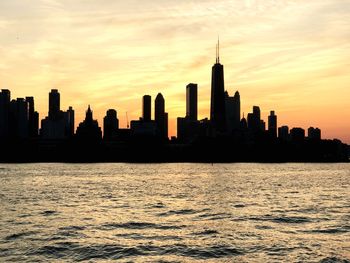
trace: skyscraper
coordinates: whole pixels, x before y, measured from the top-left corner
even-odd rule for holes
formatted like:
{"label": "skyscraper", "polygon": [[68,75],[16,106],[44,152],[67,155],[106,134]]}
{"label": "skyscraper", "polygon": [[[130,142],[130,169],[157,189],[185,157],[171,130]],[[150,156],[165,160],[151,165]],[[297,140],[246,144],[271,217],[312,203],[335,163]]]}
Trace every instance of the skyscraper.
{"label": "skyscraper", "polygon": [[102,133],[101,129],[98,125],[98,124],[97,120],[93,120],[93,113],[89,104],[86,114],[85,120],[79,124],[76,134],[78,139],[86,141],[94,142],[98,141],[102,139]]}
{"label": "skyscraper", "polygon": [[52,89],[50,93],[49,94],[49,118],[53,120],[59,119],[61,117],[60,114],[60,94],[57,89]]}
{"label": "skyscraper", "polygon": [[12,100],[10,103],[10,117],[11,121],[10,134],[13,137],[17,139],[24,139],[28,137],[28,104],[25,100],[24,98],[17,98],[16,100]]}
{"label": "skyscraper", "polygon": [[164,138],[167,138],[167,120],[165,110],[165,101],[161,93],[158,93],[155,100],[155,121],[157,125],[159,132],[160,136]]}
{"label": "skyscraper", "polygon": [[[47,139],[63,139],[67,137],[67,131],[68,115],[60,110],[60,95],[57,89],[52,89],[49,95],[49,108],[48,117],[41,120],[41,125],[40,134],[42,138]],[[73,114],[74,117],[74,111]]]}
{"label": "skyscraper", "polygon": [[257,132],[261,131],[262,129],[261,115],[259,106],[253,106],[253,113],[248,113],[248,117],[247,115],[248,121],[248,128],[252,131],[256,133]]}
{"label": "skyscraper", "polygon": [[191,83],[186,86],[186,117],[191,120],[193,121],[197,121],[198,117],[198,112],[197,108],[198,100],[198,85],[193,83]]}
{"label": "skyscraper", "polygon": [[10,99],[11,101],[10,95],[10,91],[6,89],[2,89],[0,93],[0,139],[4,139],[8,137],[9,136],[10,122],[9,116],[10,112]]}
{"label": "skyscraper", "polygon": [[212,124],[218,131],[222,132],[226,132],[226,117],[225,106],[224,83],[224,69],[222,64],[220,64],[219,49],[219,42],[217,46],[216,62],[212,68],[211,91],[211,101],[210,116],[210,120]]}
{"label": "skyscraper", "polygon": [[288,141],[290,137],[289,134],[289,127],[287,126],[282,126],[278,128],[278,137],[279,139],[284,141]]}
{"label": "skyscraper", "polygon": [[74,134],[75,116],[75,112],[72,107],[73,106],[69,106],[68,110],[65,112],[64,113],[65,132],[65,136],[68,137],[72,137]]}
{"label": "skyscraper", "polygon": [[117,111],[113,109],[109,109],[106,113],[106,115],[104,118],[104,134],[103,138],[107,140],[109,140],[113,138],[116,134],[117,131],[119,127],[119,122],[117,118]]}
{"label": "skyscraper", "polygon": [[272,136],[273,138],[277,138],[277,116],[276,116],[274,111],[270,111],[270,114],[268,118],[268,131],[271,137]]}
{"label": "skyscraper", "polygon": [[143,120],[147,122],[151,121],[151,96],[149,95],[144,95],[143,98],[143,105],[142,110],[143,108],[143,115],[142,113]]}
{"label": "skyscraper", "polygon": [[34,101],[34,97],[26,97],[26,101],[28,104],[28,132],[30,137],[36,137],[38,136],[39,122],[39,116],[38,112],[35,111]]}
{"label": "skyscraper", "polygon": [[319,128],[309,127],[308,130],[308,139],[313,140],[321,140],[321,130]]}
{"label": "skyscraper", "polygon": [[228,92],[225,92],[225,100],[226,120],[226,127],[229,132],[231,132],[236,129],[240,129],[240,96],[238,91],[236,91],[234,96],[232,97],[229,96]]}

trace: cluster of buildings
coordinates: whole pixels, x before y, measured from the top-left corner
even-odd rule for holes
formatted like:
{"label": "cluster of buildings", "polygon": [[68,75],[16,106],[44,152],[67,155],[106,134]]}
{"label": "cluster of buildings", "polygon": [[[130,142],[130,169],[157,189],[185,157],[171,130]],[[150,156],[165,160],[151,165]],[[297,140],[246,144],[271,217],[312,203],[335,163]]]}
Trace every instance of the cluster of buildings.
{"label": "cluster of buildings", "polygon": [[[154,103],[154,119],[152,119],[152,99],[150,95],[144,95],[142,99],[142,116],[137,120],[132,120],[126,129],[120,129],[116,109],[108,109],[103,120],[103,133],[97,121],[93,119],[93,113],[89,105],[86,114],[85,120],[80,123],[75,132],[75,114],[73,108],[69,107],[65,112],[60,109],[60,94],[57,89],[52,89],[49,95],[49,103],[48,116],[41,120],[41,125],[39,130],[39,114],[35,110],[33,97],[19,98],[11,100],[10,91],[3,88],[0,93],[0,140],[14,139],[22,139],[39,138],[45,140],[59,140],[71,138],[77,138],[87,140],[103,140],[107,141],[120,140],[126,137],[153,137],[160,138],[164,141],[168,140],[168,114],[165,110],[165,100],[160,92],[156,97]],[[201,137],[208,137],[229,136],[246,140],[252,140],[262,136],[266,138],[279,139],[283,141],[303,141],[306,137],[305,130],[301,128],[291,128],[284,126],[278,127],[277,116],[273,110],[269,113],[267,126],[261,118],[260,108],[253,105],[252,112],[247,114],[247,118],[241,116],[241,108],[240,95],[237,90],[233,96],[229,95],[224,86],[224,68],[220,61],[218,49],[216,61],[212,68],[211,91],[210,119],[206,118],[201,120],[198,119],[198,85],[192,82],[186,86],[186,116],[177,118],[177,138],[172,138],[181,143],[190,143]],[[310,127],[307,132],[307,139],[321,140],[321,132],[319,128]]]}

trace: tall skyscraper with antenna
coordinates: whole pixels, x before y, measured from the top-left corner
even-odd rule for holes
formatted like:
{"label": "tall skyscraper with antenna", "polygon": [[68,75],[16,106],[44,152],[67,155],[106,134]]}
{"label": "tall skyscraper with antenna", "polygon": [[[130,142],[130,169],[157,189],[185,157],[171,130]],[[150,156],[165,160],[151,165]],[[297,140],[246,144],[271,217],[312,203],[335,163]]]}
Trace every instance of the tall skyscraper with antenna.
{"label": "tall skyscraper with antenna", "polygon": [[210,119],[211,123],[216,130],[220,132],[226,132],[226,114],[225,110],[224,77],[224,69],[222,64],[220,64],[219,47],[219,39],[218,41],[216,51],[216,62],[212,68],[211,91],[211,98]]}

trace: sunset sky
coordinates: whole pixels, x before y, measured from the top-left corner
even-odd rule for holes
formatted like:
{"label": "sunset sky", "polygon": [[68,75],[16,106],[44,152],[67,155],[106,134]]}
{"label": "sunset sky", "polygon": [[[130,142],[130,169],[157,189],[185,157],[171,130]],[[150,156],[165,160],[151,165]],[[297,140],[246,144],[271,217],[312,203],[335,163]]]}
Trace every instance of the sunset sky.
{"label": "sunset sky", "polygon": [[338,138],[350,144],[350,0],[152,0],[1,0],[0,6],[0,87],[10,89],[12,98],[33,96],[41,119],[48,115],[48,92],[53,88],[59,89],[61,96],[61,109],[66,110],[71,104],[76,112],[76,125],[83,119],[88,104],[90,104],[101,127],[103,117],[109,108],[117,109],[120,127],[126,127],[126,111],[131,119],[138,119],[141,115],[141,99],[144,94],[152,95],[152,114],[154,118],[154,99],[158,92],[163,93],[169,118],[169,135],[176,135],[176,118],[185,116],[185,87],[189,82],[199,83],[199,118],[209,117],[211,68],[215,60],[215,45],[219,34],[221,61],[225,70],[225,87],[232,96],[237,89],[241,95],[242,114],[251,112],[253,104],[260,106],[263,118],[266,122],[270,110],[275,110],[278,116],[278,125],[307,128],[311,126],[321,127],[323,138]]}

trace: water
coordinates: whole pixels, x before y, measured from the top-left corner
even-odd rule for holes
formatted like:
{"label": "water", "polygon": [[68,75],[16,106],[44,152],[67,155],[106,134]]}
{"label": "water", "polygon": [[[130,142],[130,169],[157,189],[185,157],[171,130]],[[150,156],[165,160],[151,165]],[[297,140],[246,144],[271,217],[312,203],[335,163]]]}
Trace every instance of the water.
{"label": "water", "polygon": [[0,261],[31,262],[93,261],[106,262],[116,260],[127,262],[316,262],[350,262],[350,164],[148,164],[0,164]]}

